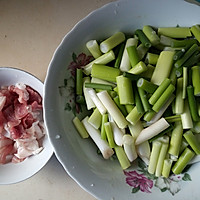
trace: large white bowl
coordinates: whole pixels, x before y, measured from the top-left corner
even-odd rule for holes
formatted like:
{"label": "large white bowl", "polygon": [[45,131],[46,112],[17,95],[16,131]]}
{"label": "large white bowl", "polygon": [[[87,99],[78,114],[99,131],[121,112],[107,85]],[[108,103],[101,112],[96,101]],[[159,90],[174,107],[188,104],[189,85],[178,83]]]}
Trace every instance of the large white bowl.
{"label": "large white bowl", "polygon": [[[53,149],[51,143],[49,142],[48,135],[45,135],[44,139],[42,144],[44,148],[38,155],[32,156],[24,160],[23,162],[14,164],[15,163],[8,163],[4,165],[0,165],[0,184],[4,185],[7,184],[11,184],[23,181],[29,178],[35,174],[41,169],[42,169],[51,157],[53,153]],[[4,67],[0,67],[0,86],[6,86],[13,85],[17,83],[23,83],[30,86],[34,89],[43,97],[43,84],[41,81],[31,74],[22,70],[16,69],[17,68]]]}
{"label": "large white bowl", "polygon": [[[59,93],[59,87],[63,85],[66,78],[70,84],[70,71],[68,67],[72,59],[73,52],[78,56],[82,52],[88,53],[85,47],[86,42],[91,39],[102,39],[107,37],[118,31],[122,31],[126,33],[133,33],[136,29],[148,24],[156,27],[163,26],[189,26],[199,23],[200,15],[200,6],[186,2],[182,0],[125,0],[111,3],[93,12],[88,16],[77,24],[65,37],[57,49],[50,63],[45,82],[44,97],[45,121],[56,156],[70,176],[87,191],[99,199],[106,200],[122,200],[141,199],[145,200],[162,198],[163,200],[174,199],[178,200],[199,199],[199,186],[200,180],[198,176],[199,168],[199,164],[193,165],[187,173],[180,176],[165,180],[166,179],[146,179],[146,168],[140,164],[136,172],[134,167],[123,172],[117,161],[106,161],[96,154],[96,146],[88,139],[84,140],[80,138],[72,123],[73,112],[64,110],[66,101],[70,102],[70,85],[68,87],[68,97],[62,97]],[[141,188],[139,190],[136,184],[140,184]],[[141,191],[142,185],[145,191]]]}

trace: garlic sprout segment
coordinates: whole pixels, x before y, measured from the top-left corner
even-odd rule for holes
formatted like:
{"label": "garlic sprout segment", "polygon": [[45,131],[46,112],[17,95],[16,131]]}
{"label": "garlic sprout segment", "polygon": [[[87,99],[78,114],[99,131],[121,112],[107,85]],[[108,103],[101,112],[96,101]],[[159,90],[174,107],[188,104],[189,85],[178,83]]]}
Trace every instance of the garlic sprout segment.
{"label": "garlic sprout segment", "polygon": [[94,128],[88,121],[89,117],[87,115],[82,121],[82,122],[85,127],[85,128],[90,136],[97,146],[101,152],[104,158],[107,159],[111,157],[114,153],[114,151],[109,146],[107,142],[108,141],[103,140],[101,137],[100,131],[99,130]]}
{"label": "garlic sprout segment", "polygon": [[130,162],[132,162],[137,158],[137,154],[135,146],[135,141],[133,137],[130,135],[126,134],[123,136],[123,140],[124,150]]}
{"label": "garlic sprout segment", "polygon": [[90,97],[98,109],[99,111],[102,115],[106,113],[107,111],[103,104],[102,103],[99,99],[94,89],[90,88],[88,88],[88,92],[90,95]]}

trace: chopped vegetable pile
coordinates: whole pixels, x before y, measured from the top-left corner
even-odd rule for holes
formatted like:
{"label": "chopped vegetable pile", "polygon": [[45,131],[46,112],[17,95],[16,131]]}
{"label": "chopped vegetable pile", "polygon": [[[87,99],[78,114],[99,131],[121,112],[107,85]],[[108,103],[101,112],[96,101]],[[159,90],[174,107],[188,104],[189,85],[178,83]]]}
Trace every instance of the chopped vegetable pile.
{"label": "chopped vegetable pile", "polygon": [[41,113],[42,113],[42,98],[39,93],[29,86],[22,83],[17,83],[16,85],[4,86],[0,87],[0,164],[5,164],[10,162],[17,163],[21,162],[28,157],[32,155],[38,154],[43,149],[42,144],[42,139],[45,133],[43,121]]}
{"label": "chopped vegetable pile", "polygon": [[200,48],[199,44],[200,40],[200,25],[195,25],[188,27],[161,27],[157,28],[147,25],[141,29],[137,29],[132,36],[124,34],[123,32],[118,32],[100,42],[96,40],[89,40],[86,45],[94,60],[85,66],[76,70],[76,103],[81,104],[85,104],[88,110],[91,110],[92,114],[80,120],[77,115],[72,121],[83,139],[90,136],[97,146],[105,159],[109,159],[115,153],[122,168],[125,169],[131,166],[131,164],[138,156],[147,164],[149,173],[159,176],[168,177],[171,173],[180,174],[189,163],[200,154]]}

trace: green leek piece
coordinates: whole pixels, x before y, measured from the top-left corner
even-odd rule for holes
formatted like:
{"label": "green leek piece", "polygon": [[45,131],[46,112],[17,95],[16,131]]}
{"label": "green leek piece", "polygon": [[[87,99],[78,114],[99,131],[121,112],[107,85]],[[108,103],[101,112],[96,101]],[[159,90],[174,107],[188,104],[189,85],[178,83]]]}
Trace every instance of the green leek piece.
{"label": "green leek piece", "polygon": [[173,60],[175,61],[181,58],[184,54],[185,53],[185,49],[183,47],[183,49],[176,51],[176,53],[174,55]]}
{"label": "green leek piece", "polygon": [[198,66],[194,66],[190,69],[192,69],[192,82],[194,89],[194,95],[196,96],[200,96],[200,67]]}
{"label": "green leek piece", "polygon": [[149,40],[153,46],[155,46],[159,44],[160,43],[160,39],[156,32],[157,31],[154,31],[152,27],[147,25],[146,25],[144,26],[143,27],[143,31],[146,36]]}
{"label": "green leek piece", "polygon": [[135,32],[135,33],[138,37],[141,42],[145,47],[150,48],[152,46],[150,41],[144,33],[143,30],[139,29],[138,28]]}
{"label": "green leek piece", "polygon": [[164,118],[168,121],[168,123],[178,122],[176,121],[181,121],[181,115],[175,115],[171,116],[168,116]]}
{"label": "green leek piece", "polygon": [[175,114],[182,114],[184,109],[184,105],[183,92],[183,78],[181,77],[182,78],[178,78],[177,81],[176,91],[175,106]]}
{"label": "green leek piece", "polygon": [[158,34],[160,35],[164,35],[168,37],[175,38],[184,38],[191,37],[192,35],[190,31],[190,28],[188,27],[159,27],[158,30]]}
{"label": "green leek piece", "polygon": [[140,61],[140,59],[136,46],[134,45],[135,46],[130,46],[126,48],[127,52],[128,52],[129,60],[131,64],[132,68],[133,67]]}
{"label": "green leek piece", "polygon": [[184,169],[190,161],[195,155],[195,153],[191,150],[188,148],[186,148],[181,155],[172,168],[172,172],[175,174],[180,174]]}
{"label": "green leek piece", "polygon": [[137,75],[142,73],[146,71],[148,70],[146,69],[148,69],[146,65],[143,61],[140,61],[128,71],[129,73],[136,74]]}
{"label": "green leek piece", "polygon": [[123,76],[133,81],[137,81],[140,77],[140,75],[136,75],[128,72],[123,72]]}
{"label": "green leek piece", "polygon": [[109,52],[104,54],[92,61],[88,64],[83,67],[83,70],[86,75],[87,75],[91,74],[92,66],[94,63],[97,64],[105,65],[114,60],[115,59],[115,55],[113,51],[112,50],[110,51]]}
{"label": "green leek piece", "polygon": [[187,148],[189,144],[187,142],[183,136],[181,145],[180,149],[180,153],[181,153],[185,150],[186,146]]}
{"label": "green leek piece", "polygon": [[169,148],[169,149],[168,153],[176,157],[178,157],[179,156],[180,148],[182,140],[183,130],[182,123],[180,122],[176,122],[174,128],[172,132]]}
{"label": "green leek piece", "polygon": [[198,120],[199,122],[200,118],[198,114],[197,104],[194,94],[194,90],[193,85],[192,87],[191,85],[187,87],[187,92],[188,100],[190,111],[193,121],[197,122]]}
{"label": "green leek piece", "polygon": [[178,78],[182,76],[183,74],[183,67],[178,67],[180,68],[176,68],[175,73],[177,77]]}
{"label": "green leek piece", "polygon": [[88,138],[89,136],[88,132],[87,131],[82,123],[77,116],[73,119],[73,123],[78,132],[82,138]]}
{"label": "green leek piece", "polygon": [[124,104],[134,104],[134,98],[132,84],[131,80],[121,75],[119,76],[117,76],[116,79],[118,89],[118,93],[120,102],[120,104],[126,105]]}
{"label": "green leek piece", "polygon": [[116,154],[116,155],[122,168],[122,169],[126,169],[131,166],[130,162],[127,157],[124,150],[121,146],[115,146],[115,149],[114,147]]}
{"label": "green leek piece", "polygon": [[158,87],[158,86],[147,80],[143,78],[139,78],[141,79],[138,79],[137,83],[137,87],[142,89],[149,93],[154,93],[155,91]]}
{"label": "green leek piece", "polygon": [[156,112],[152,110],[147,111],[144,115],[144,117],[143,117],[145,121],[150,122],[152,119],[156,114]]}
{"label": "green leek piece", "polygon": [[170,37],[168,37],[164,35],[160,35],[160,43],[162,48],[160,48],[158,49],[163,50],[165,46],[170,46],[168,47],[172,46],[172,44],[175,39],[174,39]]}
{"label": "green leek piece", "polygon": [[125,106],[127,113],[130,113],[134,107],[134,105],[130,104],[129,104],[125,105]]}
{"label": "green leek piece", "polygon": [[85,104],[85,100],[84,96],[80,95],[77,95],[76,98],[76,103],[81,104]]}
{"label": "green leek piece", "polygon": [[114,141],[114,137],[112,129],[111,122],[108,122],[104,123],[104,126],[107,138],[109,146],[112,148],[114,148],[116,145]]}
{"label": "green leek piece", "polygon": [[138,92],[143,106],[145,112],[152,110],[151,109],[151,107],[148,101],[147,95],[143,89],[142,88],[138,88]]}
{"label": "green leek piece", "polygon": [[87,42],[86,45],[87,48],[95,59],[101,56],[102,55],[102,51],[101,53],[99,45],[96,40],[91,40]]}
{"label": "green leek piece", "polygon": [[160,85],[165,78],[169,78],[170,73],[173,65],[173,57],[175,53],[176,52],[170,51],[162,51],[159,56],[156,66],[151,79],[151,82],[157,85]]}
{"label": "green leek piece", "polygon": [[76,94],[78,95],[82,95],[83,91],[83,74],[82,69],[77,68],[76,71]]}
{"label": "green leek piece", "polygon": [[135,94],[134,93],[135,97],[135,103],[138,113],[143,114],[144,112],[144,108],[139,94],[138,89],[140,89],[135,86],[134,88]]}
{"label": "green leek piece", "polygon": [[107,139],[106,134],[105,128],[104,125],[107,121],[108,123],[108,114],[106,113],[107,114],[103,114],[102,116],[102,120],[101,123],[102,121],[101,126],[101,137],[104,141],[105,140]]}
{"label": "green leek piece", "polygon": [[183,134],[183,135],[186,140],[196,154],[199,155],[200,153],[200,145],[198,141],[195,136],[191,130],[188,131]]}
{"label": "green leek piece", "polygon": [[192,26],[190,30],[191,30],[192,33],[198,41],[199,43],[200,41],[200,26],[199,25],[196,25]]}
{"label": "green leek piece", "polygon": [[147,65],[147,70],[141,73],[140,76],[146,79],[151,79],[152,76],[155,69],[155,67],[150,64]]}
{"label": "green leek piece", "polygon": [[162,175],[163,177],[168,178],[170,174],[171,169],[173,161],[170,159],[165,159],[163,164]]}
{"label": "green leek piece", "polygon": [[178,47],[184,48],[182,47],[190,46],[194,44],[197,44],[197,40],[193,38],[189,39],[187,39],[179,40],[174,39],[171,41],[171,45],[170,46],[174,48],[180,48]]}
{"label": "green leek piece", "polygon": [[99,129],[101,125],[102,120],[102,116],[98,109],[96,107],[93,112],[90,116],[88,120],[88,121],[95,129]]}
{"label": "green leek piece", "polygon": [[181,58],[174,63],[174,65],[177,69],[178,68],[184,65],[184,64],[192,55],[193,54],[198,50],[198,45],[197,44],[193,44],[185,53]]}
{"label": "green leek piece", "polygon": [[162,144],[159,140],[155,140],[154,142],[153,140],[152,149],[149,162],[148,171],[150,174],[154,174],[155,172],[158,160],[158,159],[160,152]]}
{"label": "green leek piece", "polygon": [[199,65],[200,57],[200,53],[198,49],[197,51],[192,54],[184,63],[184,66],[182,67],[193,67],[195,65]]}
{"label": "green leek piece", "polygon": [[116,98],[114,97],[118,96],[118,93],[114,91],[108,91],[108,92],[111,97],[112,98]]}
{"label": "green leek piece", "polygon": [[192,130],[194,133],[200,133],[200,121],[195,123],[194,122],[194,126]]}
{"label": "green leek piece", "polygon": [[161,141],[162,143],[158,159],[155,173],[155,176],[159,177],[161,176],[164,162],[165,159],[167,154],[169,143],[169,137],[167,136],[163,136],[162,139],[164,141]]}
{"label": "green leek piece", "polygon": [[146,47],[141,43],[140,45],[139,43],[139,47],[138,45],[137,50],[140,60],[142,60],[145,56],[149,49]]}
{"label": "green leek piece", "polygon": [[97,78],[92,77],[91,79],[91,83],[96,83],[101,84],[108,85],[112,86],[112,88],[116,87],[116,84],[111,82],[107,81]]}
{"label": "green leek piece", "polygon": [[158,60],[159,56],[158,54],[148,52],[146,56],[145,62],[150,63],[148,64],[156,65]]}
{"label": "green leek piece", "polygon": [[136,124],[140,119],[143,115],[143,113],[139,113],[136,106],[135,106],[130,113],[126,116],[126,120],[133,125],[137,125]]}
{"label": "green leek piece", "polygon": [[176,61],[179,60],[182,56],[183,58],[183,56],[187,50],[192,46],[190,45],[186,45],[186,46],[182,48],[179,50],[177,50],[173,58],[175,62]]}
{"label": "green leek piece", "polygon": [[116,33],[105,40],[104,41],[100,43],[100,48],[101,52],[106,53],[118,45],[124,41],[125,41],[125,37],[124,33],[120,32],[118,32]]}
{"label": "green leek piece", "polygon": [[98,89],[103,90],[112,90],[112,86],[110,85],[98,83],[85,83],[85,87],[88,88]]}
{"label": "green leek piece", "polygon": [[175,89],[174,85],[170,84],[167,88],[159,98],[153,106],[152,109],[156,112],[158,112],[167,101],[171,96],[175,90]]}
{"label": "green leek piece", "polygon": [[93,64],[91,74],[91,76],[97,78],[102,79],[107,81],[116,82],[116,77],[120,75],[120,73],[121,73],[119,69],[111,67],[104,65],[97,64]]}
{"label": "green leek piece", "polygon": [[170,85],[171,81],[171,80],[167,78],[165,79],[164,79],[160,85],[155,91],[150,98],[149,101],[150,104],[153,105],[156,103],[159,98],[168,87]]}
{"label": "green leek piece", "polygon": [[170,79],[172,84],[175,85],[177,80],[176,69],[177,68],[173,67],[170,74],[169,79]]}
{"label": "green leek piece", "polygon": [[117,55],[117,56],[114,66],[116,68],[120,68],[120,66],[123,54],[125,46],[125,43],[122,43],[120,46],[119,51]]}

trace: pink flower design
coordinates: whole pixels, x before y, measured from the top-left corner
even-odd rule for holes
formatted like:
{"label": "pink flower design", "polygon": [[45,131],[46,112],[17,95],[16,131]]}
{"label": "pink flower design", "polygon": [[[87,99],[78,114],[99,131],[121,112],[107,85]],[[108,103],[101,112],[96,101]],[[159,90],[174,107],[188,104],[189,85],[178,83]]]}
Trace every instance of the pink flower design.
{"label": "pink flower design", "polygon": [[150,189],[153,187],[153,181],[147,178],[142,174],[139,174],[135,171],[130,171],[128,172],[124,171],[124,173],[127,177],[126,178],[126,183],[131,186],[135,188],[139,188],[141,192],[151,193]]}
{"label": "pink flower design", "polygon": [[73,56],[73,61],[69,64],[68,68],[71,72],[71,74],[74,78],[75,74],[76,68],[81,68],[86,65],[93,60],[93,57],[92,56],[88,56],[84,53],[79,54],[77,57],[74,53]]}

